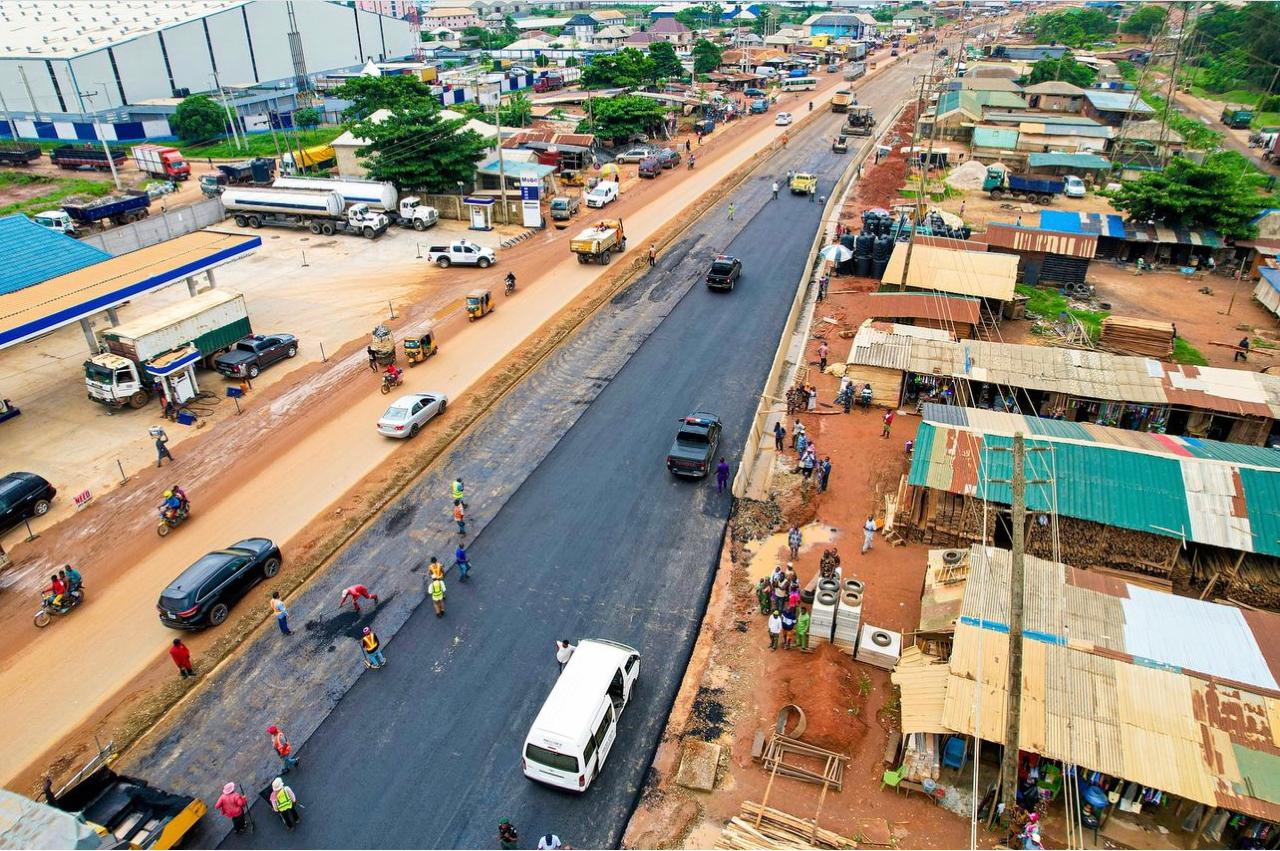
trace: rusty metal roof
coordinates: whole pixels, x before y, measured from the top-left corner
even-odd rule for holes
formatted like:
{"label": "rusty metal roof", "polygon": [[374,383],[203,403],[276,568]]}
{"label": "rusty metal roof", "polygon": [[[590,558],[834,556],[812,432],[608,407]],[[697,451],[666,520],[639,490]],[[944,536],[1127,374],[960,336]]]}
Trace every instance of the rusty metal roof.
{"label": "rusty metal roof", "polygon": [[929,293],[895,292],[883,292],[870,294],[869,315],[878,318],[917,318],[950,323],[977,325],[981,320],[980,312],[981,302],[975,299],[947,297]]}
{"label": "rusty metal roof", "polygon": [[901,285],[905,268],[907,276],[906,285],[912,288],[1007,301],[1013,298],[1018,266],[1017,258],[1007,254],[973,251],[953,250],[917,243],[911,251],[909,269],[906,263],[908,243],[896,243],[883,278],[886,285]]}
{"label": "rusty metal roof", "polygon": [[1018,251],[1037,252],[1091,259],[1095,256],[1097,248],[1097,236],[1074,233],[1057,232],[1044,229],[990,222],[984,235],[985,241],[991,245]]}

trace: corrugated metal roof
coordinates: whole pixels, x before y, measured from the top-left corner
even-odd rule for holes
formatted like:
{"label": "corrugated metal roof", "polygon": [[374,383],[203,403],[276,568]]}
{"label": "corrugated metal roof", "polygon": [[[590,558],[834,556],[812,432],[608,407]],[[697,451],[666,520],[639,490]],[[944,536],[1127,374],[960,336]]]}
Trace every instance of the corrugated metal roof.
{"label": "corrugated metal roof", "polygon": [[1092,153],[1071,153],[1059,152],[1039,153],[1033,152],[1028,155],[1028,165],[1032,167],[1067,167],[1088,170],[1103,170],[1110,169],[1112,163],[1106,158]]}
{"label": "corrugated metal roof", "polygon": [[[1280,616],[1177,597],[1028,556],[1024,597],[1023,683],[1019,748],[1202,802],[1274,821],[1280,819],[1280,757],[1275,736],[1277,670],[1264,651],[1280,630]],[[955,630],[942,723],[951,729],[996,742],[1004,741],[1008,649],[1009,552],[975,545],[971,550],[961,619]]]}
{"label": "corrugated metal roof", "polygon": [[1105,126],[1093,119],[1085,116],[1058,113],[992,112],[985,116],[986,121],[1011,123],[1032,122],[1043,125],[1068,125],[1084,127],[1097,128]]}
{"label": "corrugated metal roof", "polygon": [[901,730],[904,735],[919,732],[951,732],[941,721],[949,676],[949,667],[945,661],[925,654],[917,647],[911,646],[903,649],[900,659],[891,676],[891,681],[900,688],[901,700]]}
{"label": "corrugated metal roof", "polygon": [[1263,266],[1260,270],[1262,279],[1273,289],[1280,293],[1280,269],[1275,269]]}
{"label": "corrugated metal roof", "polygon": [[874,318],[919,318],[945,322],[976,325],[981,321],[980,309],[981,303],[975,299],[949,297],[926,293],[896,292],[870,293],[868,308],[870,316]]}
{"label": "corrugated metal roof", "polygon": [[1040,228],[1020,227],[1006,223],[990,222],[983,238],[991,245],[1019,251],[1038,252],[1089,259],[1095,256],[1097,248],[1097,236],[1083,234],[1056,232]]}
{"label": "corrugated metal roof", "polygon": [[1136,93],[1107,91],[1094,89],[1085,90],[1084,96],[1098,111],[1108,111],[1129,112],[1139,114],[1154,114],[1155,110],[1147,104]]}
{"label": "corrugated metal roof", "polygon": [[976,126],[973,131],[972,141],[973,147],[982,147],[995,148],[1003,150],[1015,150],[1020,132],[1015,128]]}
{"label": "corrugated metal roof", "polygon": [[876,328],[869,324],[863,324],[855,336],[851,348],[848,362],[904,370],[909,360],[913,338],[905,335],[895,334]]}
{"label": "corrugated metal roof", "polygon": [[94,247],[48,229],[19,214],[0,217],[0,250],[6,261],[0,265],[0,294],[11,293],[55,277],[110,259],[111,255]]}
{"label": "corrugated metal roof", "polygon": [[[1027,485],[1027,505],[1030,510],[1048,511],[1055,507],[1061,515],[1112,526],[1237,550],[1280,556],[1280,539],[1271,533],[1279,521],[1271,520],[1276,502],[1268,501],[1280,493],[1280,468],[1241,467],[1224,462],[1143,452],[1124,445],[1074,442],[1069,438],[1042,434],[1028,437],[1027,444],[1045,450],[1038,475],[1053,482]],[[1011,504],[1011,437],[974,426],[945,425],[926,421],[920,425],[908,483],[960,494],[970,494],[1006,505]],[[1261,527],[1253,527],[1253,514],[1265,515]]]}
{"label": "corrugated metal roof", "polygon": [[[917,244],[912,251],[907,286],[916,288],[1005,301],[1012,299],[1017,275],[1018,259],[1011,255],[986,252],[959,251]],[[907,243],[896,243],[882,281],[889,285],[901,285],[906,261]]]}
{"label": "corrugated metal roof", "polygon": [[1078,96],[1084,94],[1084,89],[1064,81],[1045,81],[1024,88],[1024,93],[1029,94],[1072,96]]}

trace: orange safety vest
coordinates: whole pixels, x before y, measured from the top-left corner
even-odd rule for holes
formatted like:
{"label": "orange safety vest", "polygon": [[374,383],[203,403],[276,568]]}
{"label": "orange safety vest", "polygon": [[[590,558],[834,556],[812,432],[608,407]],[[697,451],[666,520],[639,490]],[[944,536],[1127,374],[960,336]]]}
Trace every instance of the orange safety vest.
{"label": "orange safety vest", "polygon": [[282,732],[273,736],[273,745],[279,755],[283,757],[288,756],[291,752],[291,746]]}
{"label": "orange safety vest", "polygon": [[464,518],[463,508],[460,504],[456,504],[453,509],[453,514],[455,521],[462,521]]}
{"label": "orange safety vest", "polygon": [[444,576],[444,568],[437,562],[433,561],[429,566],[429,572],[431,579],[442,579]]}

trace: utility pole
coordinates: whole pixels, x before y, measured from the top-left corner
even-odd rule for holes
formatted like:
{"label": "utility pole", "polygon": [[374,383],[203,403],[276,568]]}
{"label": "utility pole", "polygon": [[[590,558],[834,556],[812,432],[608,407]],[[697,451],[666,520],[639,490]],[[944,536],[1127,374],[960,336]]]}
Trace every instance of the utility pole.
{"label": "utility pole", "polygon": [[9,126],[11,138],[14,142],[18,141],[18,131],[14,120],[10,112],[2,92],[0,92],[0,107],[3,111],[6,124]]}
{"label": "utility pole", "polygon": [[495,141],[497,152],[500,181],[500,203],[502,210],[502,220],[504,224],[509,224],[509,212],[507,204],[507,187],[505,179],[505,167],[502,143],[502,131],[500,117],[500,110],[502,103],[502,83],[499,79],[498,84],[497,101],[495,107],[495,126],[496,132]]}
{"label": "utility pole", "polygon": [[[1180,29],[1168,86],[1166,92],[1166,101],[1161,123],[1160,135],[1157,149],[1162,167],[1167,166],[1169,158],[1167,142],[1169,125],[1169,115],[1172,108],[1177,89],[1177,77],[1183,53],[1183,47],[1190,31],[1193,14],[1192,3],[1184,2]],[[1140,96],[1136,92],[1133,97],[1135,102]]]}
{"label": "utility pole", "polygon": [[90,107],[94,109],[92,123],[95,133],[102,145],[103,151],[110,169],[116,189],[121,191],[122,185],[111,152],[101,128],[93,102],[93,98],[98,92],[78,92],[81,97],[89,99]]}

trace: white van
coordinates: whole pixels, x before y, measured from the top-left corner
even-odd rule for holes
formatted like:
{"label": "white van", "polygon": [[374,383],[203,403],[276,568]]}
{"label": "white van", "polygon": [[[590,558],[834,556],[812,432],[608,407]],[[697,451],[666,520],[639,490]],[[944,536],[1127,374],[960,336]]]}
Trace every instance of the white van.
{"label": "white van", "polygon": [[1066,196],[1072,198],[1085,198],[1087,193],[1086,185],[1080,177],[1075,175],[1068,175],[1064,178],[1065,192]]}
{"label": "white van", "polygon": [[640,656],[637,650],[624,644],[601,639],[580,640],[571,659],[565,666],[527,735],[522,756],[523,773],[530,779],[573,791],[584,792],[599,773],[616,739],[618,719],[631,697],[639,674]]}
{"label": "white van", "polygon": [[601,208],[616,199],[619,193],[619,184],[612,181],[601,181],[585,195],[586,205],[593,208]]}

